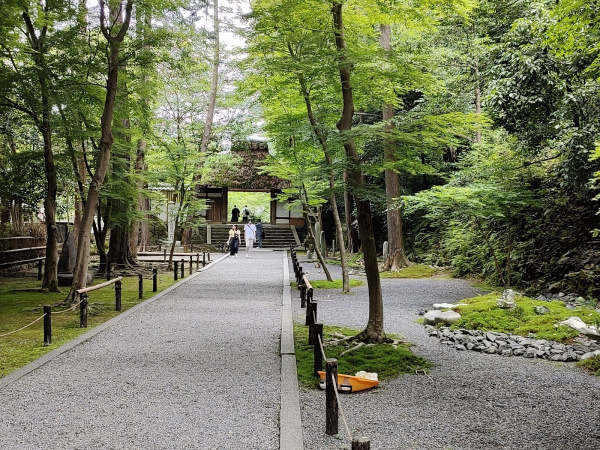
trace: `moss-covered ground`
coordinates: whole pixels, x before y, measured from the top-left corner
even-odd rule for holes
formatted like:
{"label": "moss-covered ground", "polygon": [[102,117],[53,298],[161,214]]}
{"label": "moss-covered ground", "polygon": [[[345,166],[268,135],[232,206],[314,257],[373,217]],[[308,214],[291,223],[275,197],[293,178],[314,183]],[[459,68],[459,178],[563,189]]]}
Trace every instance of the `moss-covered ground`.
{"label": "moss-covered ground", "polygon": [[[380,381],[396,377],[401,374],[413,373],[417,370],[425,370],[432,365],[423,358],[413,355],[406,344],[399,344],[396,349],[392,344],[383,344],[361,347],[350,351],[342,356],[339,356],[355,344],[341,344],[333,346],[326,346],[325,351],[327,358],[336,358],[338,362],[338,373],[352,375],[359,371],[376,372]],[[318,385],[318,379],[313,375],[314,367],[314,353],[313,346],[308,344],[308,327],[295,323],[294,332],[298,377],[301,384],[307,387],[314,387]],[[354,330],[340,327],[324,326],[324,339],[326,343],[338,339],[339,335],[352,336],[358,334],[360,330]]]}
{"label": "moss-covered ground", "polygon": [[[505,309],[497,306],[496,301],[501,295],[499,292],[460,301],[469,305],[455,308],[462,316],[451,328],[455,329],[462,328],[489,331],[489,330],[526,336],[533,332],[538,339],[546,339],[565,343],[578,336],[578,332],[568,327],[558,323],[572,316],[576,316],[582,319],[585,323],[594,325],[600,322],[600,314],[592,308],[581,307],[574,310],[568,309],[563,301],[554,301],[550,302],[532,299],[527,297],[515,297],[516,307],[511,309]],[[544,306],[550,310],[548,314],[537,314],[534,309],[538,306]]]}

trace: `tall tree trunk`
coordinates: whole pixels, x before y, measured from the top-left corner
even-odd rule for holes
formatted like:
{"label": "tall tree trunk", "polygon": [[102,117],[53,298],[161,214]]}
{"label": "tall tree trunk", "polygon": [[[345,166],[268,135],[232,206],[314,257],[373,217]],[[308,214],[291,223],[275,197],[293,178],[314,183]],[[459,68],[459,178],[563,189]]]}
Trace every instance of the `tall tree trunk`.
{"label": "tall tree trunk", "polygon": [[[387,217],[387,229],[389,249],[388,259],[384,263],[384,270],[398,271],[402,268],[410,265],[404,246],[401,214],[400,210],[393,208],[394,199],[400,197],[400,190],[398,173],[393,168],[386,168],[385,173]],[[386,164],[392,164],[397,161],[395,141],[388,135],[396,128],[393,122],[394,114],[393,105],[385,104],[383,110],[384,131],[387,136],[384,139],[384,160]],[[391,29],[389,25],[380,25],[380,45],[388,53],[391,49]]]}
{"label": "tall tree trunk", "polygon": [[359,156],[353,138],[347,134],[351,130],[354,111],[353,97],[351,81],[351,63],[347,60],[342,11],[342,4],[334,3],[332,9],[335,37],[335,43],[338,55],[343,104],[342,114],[337,124],[338,129],[343,139],[343,143],[348,163],[348,178],[350,182],[358,213],[358,223],[361,237],[369,295],[369,318],[365,330],[360,334],[360,338],[367,342],[382,342],[385,338],[383,323],[383,304],[375,241],[371,215],[370,203],[362,197],[367,188],[361,173]]}
{"label": "tall tree trunk", "polygon": [[[101,137],[100,146],[97,158],[96,170],[90,184],[79,233],[75,271],[70,296],[74,298],[74,290],[86,287],[90,245],[90,232],[102,185],[110,163],[110,153],[113,141],[112,128],[113,115],[118,82],[119,62],[119,54],[120,46],[127,32],[130,23],[133,0],[127,0],[125,11],[125,18],[120,28],[116,30],[116,35],[110,34],[114,28],[107,27],[105,21],[106,5],[105,0],[100,0],[100,25],[102,33],[109,44],[109,57],[108,66],[107,89],[103,113],[101,119]],[[121,9],[122,3],[116,6]]]}
{"label": "tall tree trunk", "polygon": [[148,218],[149,204],[147,196],[143,192],[144,188],[147,188],[147,184],[141,179],[141,175],[147,171],[147,166],[145,162],[146,141],[143,139],[138,140],[138,146],[135,167],[135,171],[139,178],[137,182],[138,194],[138,201],[137,210],[144,212],[144,219],[135,222],[131,235],[131,247],[137,249],[139,245],[140,251],[147,251],[149,244],[149,233]]}
{"label": "tall tree trunk", "polygon": [[[304,77],[300,73],[299,78],[299,82],[305,102],[308,118],[314,132],[317,137],[325,155],[326,161],[330,169],[329,182],[331,193],[330,202],[332,207],[336,232],[336,237],[340,250],[340,258],[342,269],[342,276],[343,282],[342,293],[350,293],[350,285],[347,260],[346,251],[344,241],[344,236],[335,194],[335,177],[333,169],[333,161],[327,145],[326,136],[322,133],[314,116],[310,96]],[[294,56],[293,49],[288,45],[288,49],[291,55]],[[305,219],[307,221],[308,215]],[[310,230],[310,225],[308,221],[309,227]]]}
{"label": "tall tree trunk", "polygon": [[353,213],[355,206],[353,197],[351,193],[350,183],[347,169],[345,168],[343,172],[344,188],[344,211],[346,226],[346,247],[348,252],[353,253],[357,253],[360,248],[360,241],[357,227],[355,226],[354,221]]}
{"label": "tall tree trunk", "polygon": [[[475,91],[475,106],[476,114],[481,115],[481,93],[480,86],[481,80],[478,61],[476,61],[474,67],[474,71],[476,80]],[[475,143],[481,143],[482,137],[481,133],[481,129],[480,127],[476,130],[476,134]]]}
{"label": "tall tree trunk", "polygon": [[[51,110],[52,106],[48,84],[49,72],[45,62],[45,55],[46,51],[45,40],[48,29],[46,24],[37,36],[32,20],[27,12],[23,12],[23,17],[32,51],[32,56],[37,69],[38,79],[40,87],[41,116],[33,117],[43,138],[44,146],[44,156],[46,183],[46,195],[44,203],[47,238],[46,244],[45,267],[42,287],[52,292],[59,292],[57,275],[58,267],[58,228],[56,222],[57,175],[53,157],[52,143]],[[45,12],[49,12],[50,7],[46,3]]]}

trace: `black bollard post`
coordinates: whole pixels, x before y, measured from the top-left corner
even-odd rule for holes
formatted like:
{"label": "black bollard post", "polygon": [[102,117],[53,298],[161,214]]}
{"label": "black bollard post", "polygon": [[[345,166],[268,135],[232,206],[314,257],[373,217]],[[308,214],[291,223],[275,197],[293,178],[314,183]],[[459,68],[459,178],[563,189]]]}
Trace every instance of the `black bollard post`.
{"label": "black bollard post", "polygon": [[181,259],[181,278],[183,279],[185,276],[185,264],[184,259]]}
{"label": "black bollard post", "polygon": [[166,255],[167,251],[168,250],[164,249],[163,258],[163,262],[166,262]]}
{"label": "black bollard post", "polygon": [[207,250],[207,258],[209,264],[211,261],[210,250]]}
{"label": "black bollard post", "polygon": [[[307,296],[306,311],[306,316],[305,325],[310,327],[311,326],[316,322],[317,312],[317,304],[313,301],[312,296]],[[309,335],[309,340],[310,338],[310,333]]]}
{"label": "black bollard post", "polygon": [[199,255],[199,253],[197,253],[196,258],[196,269],[199,269],[200,260]]}
{"label": "black bollard post", "polygon": [[109,280],[110,280],[111,276],[111,268],[110,263],[107,263],[106,268],[106,279]]}
{"label": "black bollard post", "polygon": [[157,280],[158,270],[157,268],[153,268],[153,292],[157,292]]}
{"label": "black bollard post", "polygon": [[189,273],[191,276],[193,269],[193,255],[190,255],[189,266]]}
{"label": "black bollard post", "polygon": [[115,310],[117,311],[121,311],[122,309],[122,284],[121,280],[118,280],[115,284]]}
{"label": "black bollard post", "polygon": [[[307,317],[309,320],[309,332],[308,345],[316,345],[315,327],[317,314],[317,303],[310,301],[310,319]],[[309,309],[307,306],[307,312]]]}
{"label": "black bollard post", "polygon": [[364,437],[358,437],[352,439],[352,450],[370,450],[370,441],[368,438]]}
{"label": "black bollard post", "polygon": [[87,293],[83,293],[81,297],[80,310],[80,328],[87,328],[88,306],[88,297]]}
{"label": "black bollard post", "polygon": [[203,259],[202,264],[204,268],[206,265],[206,250],[204,250],[203,253]]}
{"label": "black bollard post", "polygon": [[44,345],[46,346],[51,345],[52,341],[51,322],[51,306],[47,305],[43,306],[44,315]]}
{"label": "black bollard post", "polygon": [[337,359],[331,358],[326,360],[326,434],[331,435],[338,434],[338,405],[335,392],[337,381]]}
{"label": "black bollard post", "polygon": [[306,306],[306,293],[307,289],[305,284],[303,283],[301,286],[301,308],[305,308]]}
{"label": "black bollard post", "polygon": [[323,359],[323,355],[321,349],[321,344],[323,341],[323,324],[315,324],[314,326],[316,339],[314,347],[314,375],[319,377],[318,371],[322,371]]}
{"label": "black bollard post", "polygon": [[138,274],[138,284],[139,292],[138,297],[139,299],[143,299],[143,274]]}
{"label": "black bollard post", "polygon": [[177,261],[173,261],[174,266],[174,281],[177,281],[178,277],[178,263]]}

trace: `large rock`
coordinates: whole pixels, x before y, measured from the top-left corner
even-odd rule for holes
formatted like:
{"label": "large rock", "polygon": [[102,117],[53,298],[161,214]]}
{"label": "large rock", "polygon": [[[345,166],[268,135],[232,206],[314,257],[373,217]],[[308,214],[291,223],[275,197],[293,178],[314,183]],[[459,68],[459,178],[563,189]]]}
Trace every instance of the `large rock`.
{"label": "large rock", "polygon": [[465,306],[469,306],[466,304],[460,303],[456,304],[444,303],[436,303],[432,305],[435,310],[451,309],[456,307]]}
{"label": "large rock", "polygon": [[58,265],[58,273],[72,274],[75,268],[76,258],[76,252],[74,238],[73,233],[67,231],[67,235],[63,244],[62,250],[59,258]]}
{"label": "large rock", "polygon": [[600,334],[596,326],[589,326],[584,323],[579,317],[575,317],[573,316],[559,323],[562,325],[566,325],[576,330],[580,333],[595,339],[600,339]]}
{"label": "large rock", "polygon": [[435,325],[440,324],[451,325],[457,321],[462,316],[458,313],[453,311],[443,311],[436,310],[428,312],[424,316],[424,323],[427,325]]}

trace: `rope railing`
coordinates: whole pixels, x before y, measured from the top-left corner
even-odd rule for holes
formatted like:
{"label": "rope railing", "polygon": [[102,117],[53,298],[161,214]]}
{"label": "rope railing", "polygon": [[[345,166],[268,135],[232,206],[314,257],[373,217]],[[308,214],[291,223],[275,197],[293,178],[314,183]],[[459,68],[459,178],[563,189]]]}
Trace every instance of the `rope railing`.
{"label": "rope railing", "polygon": [[[44,318],[44,345],[50,345],[52,342],[52,330],[51,319],[52,315],[58,315],[73,311],[79,306],[80,308],[80,328],[87,328],[88,302],[88,292],[115,284],[115,307],[117,311],[121,311],[121,297],[122,281],[123,277],[118,277],[103,283],[89,287],[80,289],[75,291],[80,297],[78,302],[61,311],[52,311],[52,307],[48,305],[43,306],[44,314],[34,320],[30,323],[18,329],[6,333],[0,334],[0,338],[12,335],[21,331],[33,325]],[[153,268],[154,282],[153,290],[156,291],[156,279],[157,271]],[[140,283],[140,299],[143,294],[142,279],[142,275],[139,275]]]}
{"label": "rope railing", "polygon": [[352,433],[350,431],[342,406],[337,387],[337,384],[335,379],[332,374],[331,380],[332,378],[332,382],[334,385],[334,390],[339,410],[343,420],[349,440],[352,441],[353,439]]}
{"label": "rope railing", "polygon": [[326,398],[326,433],[330,435],[338,434],[338,413],[340,413],[349,439],[352,443],[352,450],[370,450],[370,440],[363,437],[354,437],[351,432],[340,399],[338,386],[337,359],[328,359],[324,348],[323,337],[323,324],[317,323],[317,303],[313,298],[313,289],[308,279],[301,268],[294,248],[290,244],[290,251],[294,272],[300,292],[301,302],[301,307],[306,307],[306,324],[309,328],[309,335],[308,344],[314,347],[314,374],[318,376],[325,360],[326,364],[325,382]]}
{"label": "rope railing", "polygon": [[3,337],[11,335],[23,330],[34,324],[46,316],[46,313],[39,317],[29,324],[16,330],[4,334],[0,334],[0,338]]}

